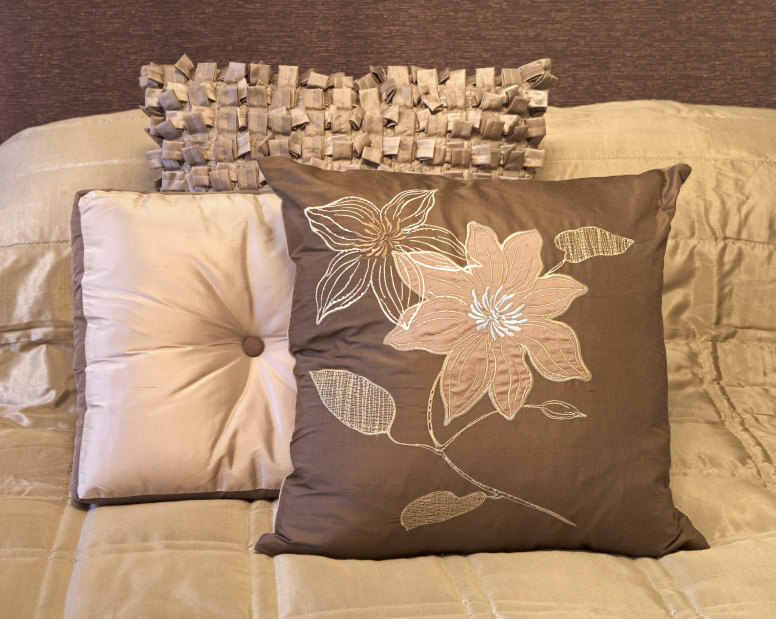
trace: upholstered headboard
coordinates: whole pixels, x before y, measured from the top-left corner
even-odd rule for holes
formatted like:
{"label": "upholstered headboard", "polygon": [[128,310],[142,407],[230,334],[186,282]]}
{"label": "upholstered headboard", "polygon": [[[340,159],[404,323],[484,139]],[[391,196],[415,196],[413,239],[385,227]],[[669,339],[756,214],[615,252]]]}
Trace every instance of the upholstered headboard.
{"label": "upholstered headboard", "polygon": [[29,0],[18,3],[5,2],[0,27],[0,142],[25,127],[74,116],[128,109],[143,101],[137,79],[139,67],[150,61],[170,63],[186,52],[195,61],[261,60],[274,64],[295,64],[325,72],[342,70],[358,76],[366,72],[369,64],[411,64],[440,67],[517,66],[535,58],[550,57],[561,81],[553,91],[551,104],[566,106],[613,100],[656,98],[699,103],[775,107],[776,7],[770,0],[633,0],[625,5],[614,0],[500,0],[487,3],[479,0],[360,0],[257,2],[166,2],[105,0],[97,4],[74,0]]}

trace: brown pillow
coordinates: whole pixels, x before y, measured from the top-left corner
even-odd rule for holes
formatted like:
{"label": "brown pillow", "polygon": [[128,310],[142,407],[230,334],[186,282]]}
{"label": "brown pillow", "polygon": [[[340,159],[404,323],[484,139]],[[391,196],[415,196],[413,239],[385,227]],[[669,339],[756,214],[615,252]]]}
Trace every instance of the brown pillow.
{"label": "brown pillow", "polygon": [[274,534],[262,535],[256,550],[271,555],[287,552],[374,559],[431,553],[516,551],[542,548],[585,549],[637,556],[656,556],[677,550],[707,547],[703,537],[674,505],[669,485],[670,462],[666,364],[661,313],[663,255],[679,188],[691,170],[686,164],[633,176],[508,184],[485,180],[461,182],[425,175],[400,175],[369,171],[333,173],[273,158],[262,160],[262,173],[281,198],[290,254],[297,266],[290,333],[298,391],[291,474],[282,487]]}
{"label": "brown pillow", "polygon": [[529,178],[544,163],[544,151],[537,148],[545,133],[544,113],[547,105],[547,89],[557,80],[550,72],[550,59],[542,59],[515,69],[483,68],[468,76],[465,70],[429,69],[402,66],[372,67],[361,79],[341,74],[324,75],[311,70],[301,73],[296,66],[280,65],[275,73],[266,63],[230,63],[225,68],[206,62],[195,65],[185,54],[175,65],[150,64],[142,67],[140,82],[145,91],[145,109],[150,118],[149,133],[161,147],[147,153],[150,168],[162,168],[161,190],[194,191],[242,189],[251,190],[264,185],[256,160],[266,155],[280,155],[325,168],[340,170],[374,167],[386,170],[432,173],[462,178],[486,177]]}

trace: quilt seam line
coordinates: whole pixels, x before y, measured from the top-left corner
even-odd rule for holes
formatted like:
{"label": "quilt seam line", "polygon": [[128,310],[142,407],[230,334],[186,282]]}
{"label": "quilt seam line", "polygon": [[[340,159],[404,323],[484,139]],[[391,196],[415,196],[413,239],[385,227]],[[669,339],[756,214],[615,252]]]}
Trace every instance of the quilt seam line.
{"label": "quilt seam line", "polygon": [[[643,567],[641,560],[637,559],[633,560],[633,564],[646,579],[651,587],[659,597],[667,616],[673,617],[677,615],[677,612],[671,608],[668,601],[650,575],[647,568]],[[654,562],[659,564],[659,560],[655,561],[651,561],[644,565],[652,565]],[[665,569],[658,565],[656,569],[661,570],[665,573]],[[679,591],[685,600],[687,597],[684,592]],[[676,584],[675,580],[669,576],[671,583]],[[678,589],[675,585],[672,590],[677,591]],[[688,601],[688,606],[693,606]],[[696,616],[698,616],[696,611]]]}
{"label": "quilt seam line", "polygon": [[471,562],[471,558],[469,555],[465,555],[464,558],[469,568],[475,576],[475,580],[477,584],[478,589],[481,591],[483,599],[487,601],[492,617],[499,617],[494,607],[493,602],[490,596],[488,596]]}
{"label": "quilt seam line", "polygon": [[70,244],[70,239],[65,240],[38,241],[36,241],[13,243],[5,245],[0,245],[0,249],[9,249],[17,247],[29,246],[48,245]]}
{"label": "quilt seam line", "polygon": [[251,504],[246,502],[243,507],[248,510],[247,517],[244,518],[245,528],[245,538],[247,545],[247,561],[248,588],[250,600],[248,604],[251,618],[255,616],[253,606],[253,591],[254,573],[252,557],[252,547],[250,540],[251,525],[253,516]]}
{"label": "quilt seam line", "polygon": [[[697,617],[701,617],[705,616],[697,606],[692,598],[681,588],[671,572],[662,564],[660,560],[658,560],[653,563],[657,569],[663,572],[674,586],[674,590],[678,592],[687,603],[688,607],[691,608]],[[672,616],[676,614],[668,609]],[[662,600],[663,596],[658,592]],[[641,566],[638,567],[641,571]]]}
{"label": "quilt seam line", "polygon": [[[254,569],[253,565],[254,561],[259,554],[255,549],[255,544],[250,537],[251,531],[255,530],[256,518],[257,511],[254,507],[257,502],[251,502],[249,505],[249,530],[248,534],[249,552],[251,567],[251,617],[261,617],[261,614],[254,613],[253,602],[254,604],[254,581],[253,579]],[[272,588],[269,590],[274,590],[274,610],[276,618],[280,616],[279,602],[278,579],[277,570],[274,558],[268,560],[271,567]],[[270,530],[274,530],[274,519],[270,516]],[[272,510],[271,505],[268,509]]]}
{"label": "quilt seam line", "polygon": [[[718,342],[711,341],[710,354],[713,375],[710,381],[708,391],[710,399],[719,416],[722,425],[738,443],[742,446],[755,468],[764,488],[769,488],[772,481],[772,475],[764,469],[762,465],[768,465],[772,468],[774,464],[754,456],[753,447],[758,448],[763,454],[767,453],[759,440],[746,425],[743,417],[736,408],[722,383],[722,373],[719,361]],[[730,425],[735,424],[736,429],[749,439],[746,443]]]}
{"label": "quilt seam line", "polygon": [[[26,128],[18,132],[12,136],[4,143],[8,143],[11,139],[17,136],[16,140],[26,139],[31,135],[48,132],[59,129],[63,126],[77,125],[94,126],[109,124],[126,123],[138,124],[138,119],[137,115],[131,116],[128,113],[125,117],[117,118],[92,118],[85,116],[55,121],[41,125]],[[131,109],[113,113],[118,114],[136,110]],[[95,116],[103,116],[99,114]]]}
{"label": "quilt seam line", "polygon": [[45,168],[29,168],[20,173],[6,175],[2,177],[4,180],[35,175],[37,174],[61,170],[68,170],[80,168],[107,165],[123,165],[131,163],[143,164],[143,169],[147,168],[145,162],[141,157],[133,157],[135,158],[115,159],[109,159],[75,163],[57,165]]}
{"label": "quilt seam line", "polygon": [[447,577],[447,578],[457,592],[459,600],[464,611],[468,617],[473,618],[474,616],[471,611],[464,598],[463,592],[454,579],[447,565],[447,563],[444,557],[437,557],[437,561],[441,563],[443,570]]}
{"label": "quilt seam line", "polygon": [[[62,509],[56,532],[51,543],[41,579],[35,606],[35,617],[41,617],[41,604],[44,598],[44,588],[46,584],[47,578],[52,568],[52,560],[56,552],[57,543],[63,533],[63,528],[69,504],[69,496],[66,496],[62,506]],[[76,562],[77,549],[83,530],[83,522],[78,533],[79,538],[72,551],[61,551],[71,556],[70,567],[70,571],[68,579],[68,585],[64,590],[63,594],[59,597],[60,607],[62,611],[66,608]]]}

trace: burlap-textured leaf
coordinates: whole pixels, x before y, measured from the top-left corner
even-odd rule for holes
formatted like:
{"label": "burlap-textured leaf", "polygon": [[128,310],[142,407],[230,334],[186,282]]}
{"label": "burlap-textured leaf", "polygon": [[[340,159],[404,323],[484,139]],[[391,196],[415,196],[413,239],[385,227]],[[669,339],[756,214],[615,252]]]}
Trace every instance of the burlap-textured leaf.
{"label": "burlap-textured leaf", "polygon": [[421,526],[443,522],[474,510],[480,506],[487,498],[486,494],[479,491],[460,497],[449,491],[435,491],[415,499],[404,508],[401,515],[401,523],[407,531]]}
{"label": "burlap-textured leaf", "polygon": [[567,254],[565,258],[567,262],[578,263],[595,256],[610,256],[622,254],[635,242],[631,239],[616,235],[601,228],[593,226],[588,226],[559,233],[554,240],[556,246]]}
{"label": "burlap-textured leaf", "polygon": [[310,371],[311,376],[323,403],[331,413],[345,425],[366,435],[373,435],[385,433],[389,431],[395,417],[395,403],[391,395],[385,390],[364,377],[345,370],[328,369]]}

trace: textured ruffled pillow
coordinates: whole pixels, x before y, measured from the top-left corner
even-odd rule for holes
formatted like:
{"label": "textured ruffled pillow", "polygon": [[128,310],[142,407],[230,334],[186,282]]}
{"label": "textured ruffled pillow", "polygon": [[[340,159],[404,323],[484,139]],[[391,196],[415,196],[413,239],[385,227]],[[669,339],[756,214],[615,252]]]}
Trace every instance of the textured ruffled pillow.
{"label": "textured ruffled pillow", "polygon": [[71,494],[81,501],[100,504],[171,499],[230,497],[247,499],[276,497],[283,477],[290,471],[289,446],[295,403],[295,386],[287,336],[294,266],[288,258],[279,200],[274,195],[220,194],[194,195],[92,191],[77,199],[73,213],[73,259],[75,322],[75,370],[78,416]]}
{"label": "textured ruffled pillow", "polygon": [[286,552],[373,559],[445,552],[502,552],[543,548],[586,549],[641,557],[707,546],[703,537],[674,505],[669,485],[670,460],[666,365],[661,309],[663,255],[679,189],[690,169],[683,165],[633,176],[508,184],[495,181],[457,182],[432,176],[386,174],[370,171],[332,173],[280,159],[266,159],[260,165],[271,187],[281,198],[290,254],[297,266],[290,335],[299,395],[292,449],[293,472],[283,483],[274,534],[262,535],[256,549],[272,555]]}
{"label": "textured ruffled pillow", "polygon": [[547,89],[556,81],[547,58],[516,68],[483,68],[468,76],[465,70],[442,70],[400,66],[375,67],[358,79],[342,74],[323,75],[312,70],[300,73],[297,67],[280,65],[275,73],[268,64],[231,62],[226,68],[207,62],[195,65],[185,54],[175,65],[148,64],[141,69],[140,84],[145,90],[145,110],[150,118],[149,132],[161,148],[147,152],[149,167],[162,169],[161,189],[178,191],[253,190],[265,185],[256,161],[266,155],[280,155],[323,168],[345,170],[371,167],[386,170],[430,173],[461,178],[493,177],[514,178],[533,177],[535,168],[543,166],[545,152],[537,147],[546,131],[543,116],[547,106]]}

